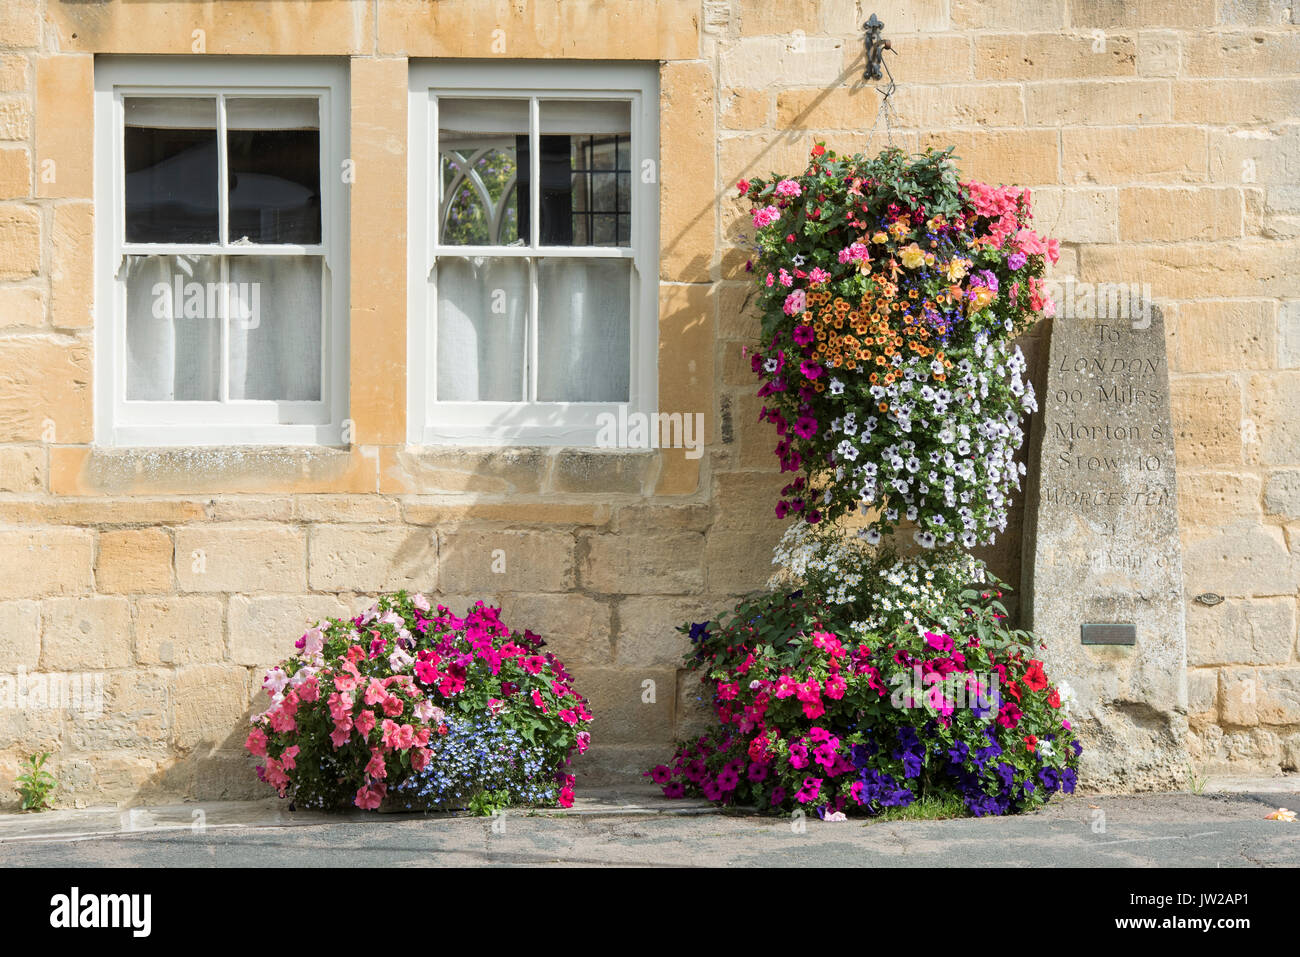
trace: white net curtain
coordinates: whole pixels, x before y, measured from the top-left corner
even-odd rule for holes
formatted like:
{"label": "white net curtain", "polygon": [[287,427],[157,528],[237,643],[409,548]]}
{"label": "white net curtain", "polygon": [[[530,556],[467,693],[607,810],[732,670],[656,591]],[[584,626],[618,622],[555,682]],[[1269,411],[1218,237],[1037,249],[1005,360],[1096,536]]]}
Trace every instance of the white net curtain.
{"label": "white net curtain", "polygon": [[[141,401],[319,401],[322,396],[322,369],[324,261],[320,255],[235,255],[178,253],[126,255],[122,273],[125,289],[126,399]],[[124,104],[128,154],[127,187],[127,241],[160,245],[219,243],[219,151],[215,97],[128,97]],[[232,246],[290,242],[306,245],[320,242],[319,181],[319,112],[316,98],[280,97],[231,97],[226,100],[229,236]],[[222,352],[226,354],[224,397]]]}

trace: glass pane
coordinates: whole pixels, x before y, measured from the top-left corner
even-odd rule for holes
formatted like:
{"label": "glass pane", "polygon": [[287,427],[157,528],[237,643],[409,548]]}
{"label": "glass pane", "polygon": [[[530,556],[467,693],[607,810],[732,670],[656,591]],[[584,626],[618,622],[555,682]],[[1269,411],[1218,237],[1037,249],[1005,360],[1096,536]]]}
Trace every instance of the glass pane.
{"label": "glass pane", "polygon": [[541,242],[546,245],[628,245],[630,240],[630,105],[627,101],[602,100],[542,100],[539,111],[541,127]]}
{"label": "glass pane", "polygon": [[218,178],[216,100],[212,98],[149,97],[125,97],[124,104],[125,240],[132,243],[218,243]]}
{"label": "glass pane", "polygon": [[126,320],[126,399],[150,401],[197,400],[216,401],[220,396],[221,289],[219,257],[127,256],[125,266]]}
{"label": "glass pane", "polygon": [[611,246],[616,245],[616,233],[617,217],[612,214],[599,214],[591,216],[591,227],[593,231],[593,245],[602,246]]}
{"label": "glass pane", "polygon": [[529,104],[526,100],[439,97],[438,102],[439,128],[438,141],[442,199],[440,213],[441,243],[449,245],[511,245],[528,242],[528,228],[526,220],[527,198],[526,183],[516,185],[517,176],[527,177],[528,157]]}
{"label": "glass pane", "polygon": [[437,263],[437,400],[442,401],[523,401],[523,377],[529,297],[528,265],[526,260],[476,257],[471,259],[443,258]]}
{"label": "glass pane", "polygon": [[321,257],[233,256],[228,258],[229,360],[229,399],[317,401],[321,399],[322,315],[323,266]]}
{"label": "glass pane", "polygon": [[231,242],[318,244],[321,240],[320,125],[317,98],[260,97],[256,98],[228,98],[226,103],[229,191],[229,238]]}
{"label": "glass pane", "polygon": [[538,291],[539,295],[537,401],[627,401],[629,397],[630,353],[630,259],[548,259],[538,262]]}

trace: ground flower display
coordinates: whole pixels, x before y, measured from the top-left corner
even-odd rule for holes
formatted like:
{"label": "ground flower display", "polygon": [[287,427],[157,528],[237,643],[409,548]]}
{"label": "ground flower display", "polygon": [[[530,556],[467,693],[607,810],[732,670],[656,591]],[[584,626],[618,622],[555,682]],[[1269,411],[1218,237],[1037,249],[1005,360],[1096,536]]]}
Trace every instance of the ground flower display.
{"label": "ground flower display", "polygon": [[[852,627],[853,612],[800,590],[781,590],[744,603],[723,619],[683,626],[694,646],[688,660],[710,698],[719,726],[681,746],[671,761],[646,773],[671,797],[697,795],[716,802],[786,813],[801,808],[822,816],[905,807],[924,797],[955,796],[975,816],[1032,810],[1058,791],[1073,792],[1081,749],[1068,715],[1072,694],[1067,684],[1052,686],[1023,633],[1006,629],[997,591],[964,591],[947,610],[957,627],[932,631],[915,618],[912,627],[866,633]],[[885,587],[875,600],[906,604],[905,592]]]}
{"label": "ground flower display", "polygon": [[333,619],[310,629],[296,642],[298,652],[267,673],[263,685],[272,705],[254,720],[245,747],[264,762],[257,767],[258,777],[303,807],[333,809],[350,805],[373,810],[386,802],[398,807],[470,808],[480,811],[521,803],[572,806],[574,778],[566,771],[571,753],[586,751],[592,716],[561,662],[544,649],[542,638],[530,631],[513,632],[500,621],[498,610],[478,603],[462,618],[418,595],[386,595],[356,619]]}

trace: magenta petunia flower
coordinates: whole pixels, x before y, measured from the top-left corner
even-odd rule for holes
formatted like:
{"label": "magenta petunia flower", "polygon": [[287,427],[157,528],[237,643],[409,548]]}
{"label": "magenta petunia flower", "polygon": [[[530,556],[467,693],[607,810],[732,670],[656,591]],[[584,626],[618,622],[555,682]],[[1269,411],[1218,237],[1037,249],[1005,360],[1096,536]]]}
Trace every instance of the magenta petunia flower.
{"label": "magenta petunia flower", "polygon": [[798,741],[790,744],[788,748],[790,766],[796,769],[801,769],[807,767],[809,763],[807,747]]}
{"label": "magenta petunia flower", "polygon": [[933,648],[940,651],[947,652],[952,651],[954,647],[952,638],[945,634],[938,634],[926,632],[925,637],[928,644]]}
{"label": "magenta petunia flower", "polygon": [[795,799],[801,803],[808,803],[817,799],[823,779],[811,777],[806,777],[801,788],[796,792]]}
{"label": "magenta petunia flower", "polygon": [[817,419],[807,415],[798,417],[793,427],[796,434],[800,437],[806,439],[811,438],[816,432],[818,425]]}

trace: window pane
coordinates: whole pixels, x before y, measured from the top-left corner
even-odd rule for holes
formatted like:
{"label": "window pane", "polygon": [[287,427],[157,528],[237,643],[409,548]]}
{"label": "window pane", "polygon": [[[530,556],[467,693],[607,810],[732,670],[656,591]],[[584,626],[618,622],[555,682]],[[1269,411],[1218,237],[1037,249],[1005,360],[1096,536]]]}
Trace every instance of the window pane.
{"label": "window pane", "polygon": [[215,98],[131,97],[124,98],[125,237],[128,242],[151,243],[218,243],[218,171],[216,121],[216,102]]}
{"label": "window pane", "polygon": [[321,397],[322,317],[323,266],[321,257],[233,256],[228,258],[229,360],[229,394],[230,399],[320,401]]}
{"label": "window pane", "polygon": [[528,241],[527,216],[520,213],[527,208],[526,184],[516,184],[517,176],[527,177],[527,154],[530,106],[526,100],[442,97],[438,100],[439,127],[438,142],[442,198],[440,214],[441,243],[449,245],[510,245]]}
{"label": "window pane", "polygon": [[627,101],[603,100],[543,100],[539,110],[541,129],[541,242],[546,245],[571,245],[628,246],[630,239],[630,105]]}
{"label": "window pane", "polygon": [[321,242],[320,131],[318,100],[311,98],[260,98],[230,98],[226,102],[229,190],[229,238],[231,242],[315,244]]}
{"label": "window pane", "polygon": [[218,257],[127,256],[125,267],[126,317],[126,399],[131,400],[162,401],[183,400],[218,400],[220,393],[221,289]]}
{"label": "window pane", "polygon": [[471,259],[443,258],[437,263],[437,400],[442,401],[523,401],[523,377],[529,295],[528,265],[526,260],[476,257]]}
{"label": "window pane", "polygon": [[538,265],[538,291],[539,295],[537,397],[538,401],[628,401],[629,395],[630,351],[630,287],[631,261],[624,259],[543,259]]}

